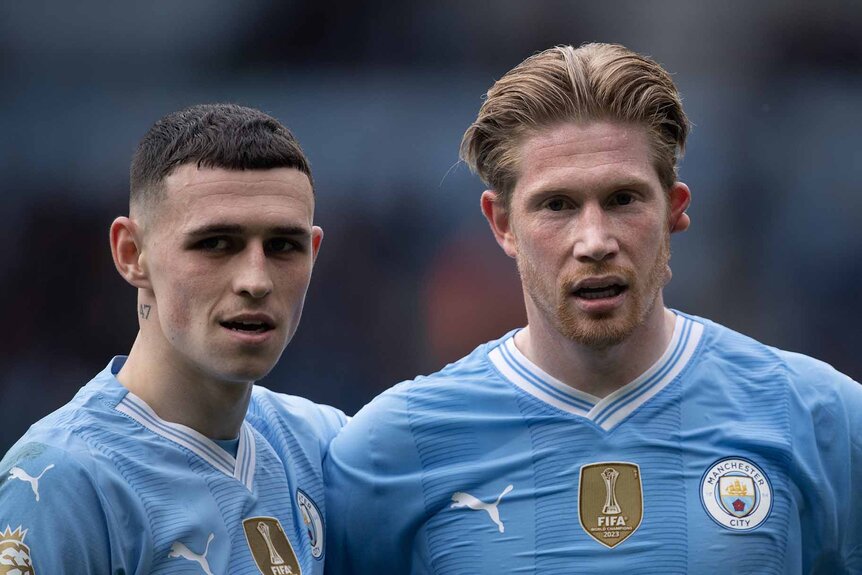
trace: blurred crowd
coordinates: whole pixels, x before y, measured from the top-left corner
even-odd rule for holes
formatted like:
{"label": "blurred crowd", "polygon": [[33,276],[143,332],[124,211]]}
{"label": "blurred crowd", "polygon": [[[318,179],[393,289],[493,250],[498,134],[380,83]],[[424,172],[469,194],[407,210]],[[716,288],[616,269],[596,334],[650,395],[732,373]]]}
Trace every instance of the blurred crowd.
{"label": "blurred crowd", "polygon": [[458,144],[492,81],[531,53],[555,44],[608,40],[651,55],[674,73],[694,128],[680,174],[693,190],[692,229],[673,239],[673,280],[666,293],[670,306],[708,317],[774,345],[822,358],[856,379],[862,379],[862,300],[857,296],[862,273],[862,148],[857,139],[862,130],[862,5],[854,2],[639,2],[476,1],[339,3],[322,1],[214,3],[204,1],[128,3],[90,1],[6,3],[0,9],[0,172],[3,224],[0,228],[0,319],[5,327],[0,350],[0,454],[34,421],[65,402],[114,355],[127,352],[136,334],[135,293],[114,271],[107,243],[109,222],[127,210],[128,163],[138,140],[156,118],[194,102],[231,101],[260,108],[278,117],[296,133],[311,160],[316,183],[317,219],[326,233],[298,334],[264,385],[355,411],[380,391],[401,380],[432,371],[525,321],[515,265],[498,250],[478,209],[482,183],[457,162]]}

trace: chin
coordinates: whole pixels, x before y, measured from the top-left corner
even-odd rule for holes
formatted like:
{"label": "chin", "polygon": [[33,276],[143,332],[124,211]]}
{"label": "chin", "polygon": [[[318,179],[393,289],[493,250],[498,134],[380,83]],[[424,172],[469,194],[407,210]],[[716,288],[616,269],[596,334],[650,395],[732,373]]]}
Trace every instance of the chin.
{"label": "chin", "polygon": [[603,349],[615,346],[626,340],[645,321],[637,309],[619,310],[624,313],[614,313],[602,316],[585,316],[579,312],[566,308],[559,311],[557,315],[558,331],[567,338],[583,346],[595,349]]}
{"label": "chin", "polygon": [[576,326],[564,325],[562,331],[563,335],[581,345],[595,349],[603,349],[615,346],[626,340],[632,333],[636,326],[629,323],[624,323],[608,319],[604,320],[582,320]]}
{"label": "chin", "polygon": [[262,379],[271,371],[276,362],[259,360],[257,361],[247,361],[237,362],[232,365],[224,365],[215,371],[219,374],[219,378],[226,382],[241,384],[253,383]]}
{"label": "chin", "polygon": [[231,381],[247,383],[258,381],[270,373],[282,356],[285,346],[276,347],[272,344],[267,346],[223,349],[221,353],[216,352],[212,358],[214,371],[220,374],[222,378]]}
{"label": "chin", "polygon": [[642,298],[634,298],[621,308],[607,315],[601,316],[586,316],[577,310],[563,306],[558,308],[557,319],[559,330],[563,335],[580,344],[595,349],[605,349],[622,343],[632,336],[635,331],[646,323],[659,300],[657,291],[654,296],[646,300]]}

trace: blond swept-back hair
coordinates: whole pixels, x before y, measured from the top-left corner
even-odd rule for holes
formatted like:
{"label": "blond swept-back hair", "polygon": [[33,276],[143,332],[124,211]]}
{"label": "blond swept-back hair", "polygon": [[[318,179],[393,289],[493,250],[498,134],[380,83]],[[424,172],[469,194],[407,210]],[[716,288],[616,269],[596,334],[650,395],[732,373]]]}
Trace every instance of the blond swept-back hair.
{"label": "blond swept-back hair", "polygon": [[677,180],[677,159],[682,155],[690,126],[682,108],[680,95],[668,72],[653,60],[616,44],[591,43],[578,47],[558,46],[531,56],[506,74],[491,87],[476,119],[464,134],[460,150],[461,159],[492,189],[496,191],[506,207],[518,178],[518,146],[524,139],[544,127],[568,121],[580,122],[606,120],[645,125],[651,137],[654,164],[660,181],[666,190]]}

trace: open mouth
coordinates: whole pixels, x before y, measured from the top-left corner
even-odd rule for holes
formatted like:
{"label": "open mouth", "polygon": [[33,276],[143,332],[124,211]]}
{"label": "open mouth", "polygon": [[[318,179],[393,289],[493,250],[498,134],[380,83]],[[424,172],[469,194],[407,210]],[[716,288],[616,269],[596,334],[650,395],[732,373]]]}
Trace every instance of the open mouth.
{"label": "open mouth", "polygon": [[263,333],[272,330],[273,326],[265,322],[227,321],[229,322],[221,322],[221,325],[226,328],[231,330],[243,333]]}
{"label": "open mouth", "polygon": [[583,287],[574,291],[573,294],[577,297],[588,300],[595,300],[615,297],[625,292],[628,288],[627,286],[619,284],[610,284],[605,286],[591,287]]}

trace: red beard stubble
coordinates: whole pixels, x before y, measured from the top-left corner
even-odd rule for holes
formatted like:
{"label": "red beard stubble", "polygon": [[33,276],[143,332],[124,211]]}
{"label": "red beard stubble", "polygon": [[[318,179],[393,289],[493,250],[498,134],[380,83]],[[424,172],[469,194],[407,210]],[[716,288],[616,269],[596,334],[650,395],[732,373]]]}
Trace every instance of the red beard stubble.
{"label": "red beard stubble", "polygon": [[[517,264],[525,292],[561,335],[583,346],[595,349],[607,348],[621,343],[643,324],[654,308],[659,294],[670,278],[670,232],[666,231],[656,259],[645,278],[639,277],[633,269],[602,262],[598,262],[583,269],[578,275],[565,278],[555,294],[542,282],[542,274],[525,258],[517,257]],[[573,287],[585,278],[609,275],[619,276],[625,280],[628,286],[624,306],[607,314],[590,316],[579,310],[571,300]]]}

